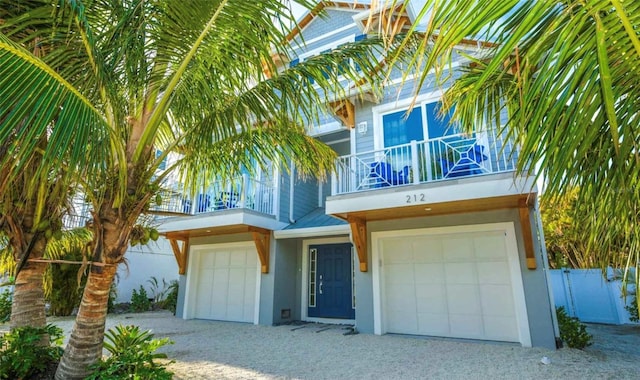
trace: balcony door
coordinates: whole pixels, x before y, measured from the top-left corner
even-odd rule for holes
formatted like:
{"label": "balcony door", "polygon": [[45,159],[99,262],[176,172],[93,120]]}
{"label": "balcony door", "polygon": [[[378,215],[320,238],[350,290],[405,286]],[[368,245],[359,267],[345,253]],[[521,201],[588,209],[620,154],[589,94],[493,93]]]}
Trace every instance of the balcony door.
{"label": "balcony door", "polygon": [[440,115],[441,102],[435,102],[423,103],[411,109],[406,108],[392,111],[381,115],[381,143],[376,144],[386,152],[379,159],[389,165],[380,170],[383,177],[390,172],[394,184],[404,184],[413,181],[412,177],[415,152],[410,145],[411,141],[422,142],[426,140],[440,139],[442,140],[425,145],[420,143],[417,147],[418,156],[416,160],[420,174],[420,181],[428,180],[438,176],[442,177],[442,171],[440,157],[447,152],[449,143],[455,146],[460,138],[460,130],[457,124],[451,122],[451,114]]}

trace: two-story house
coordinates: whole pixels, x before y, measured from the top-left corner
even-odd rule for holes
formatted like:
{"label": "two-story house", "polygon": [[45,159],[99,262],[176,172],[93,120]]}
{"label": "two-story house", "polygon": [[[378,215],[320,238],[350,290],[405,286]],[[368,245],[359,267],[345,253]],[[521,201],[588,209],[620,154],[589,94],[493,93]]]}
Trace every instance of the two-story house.
{"label": "two-story house", "polygon": [[[518,151],[513,142],[490,126],[479,126],[474,134],[462,134],[446,117],[438,117],[442,90],[433,83],[424,83],[416,99],[413,81],[402,84],[402,69],[398,67],[381,96],[357,96],[330,100],[336,112],[323,118],[320,125],[309,126],[309,133],[329,145],[340,155],[334,175],[326,182],[298,180],[293,167],[285,171],[280,162],[255,178],[243,177],[234,183],[212,184],[208,191],[176,206],[186,215],[166,219],[159,229],[171,241],[180,269],[179,317],[245,322],[270,325],[296,320],[353,324],[361,333],[394,333],[515,342],[524,346],[556,347],[556,329],[546,270],[546,259],[532,175],[515,172]],[[402,29],[413,21],[412,9],[372,14],[368,4],[361,2],[320,2],[328,17],[317,17],[313,12],[304,16],[290,38],[299,55],[287,65],[365,36],[383,23]],[[472,54],[483,46],[472,43],[459,47]]]}

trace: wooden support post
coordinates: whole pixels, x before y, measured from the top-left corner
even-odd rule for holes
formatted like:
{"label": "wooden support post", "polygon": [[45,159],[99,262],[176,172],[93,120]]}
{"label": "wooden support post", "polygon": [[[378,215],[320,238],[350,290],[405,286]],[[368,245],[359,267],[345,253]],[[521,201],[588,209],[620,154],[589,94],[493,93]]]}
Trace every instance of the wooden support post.
{"label": "wooden support post", "polygon": [[170,243],[175,257],[177,261],[179,270],[178,273],[183,276],[186,272],[187,260],[188,244],[188,240],[182,240],[182,247],[180,247],[178,243],[178,239],[174,238],[169,238]]}
{"label": "wooden support post", "polygon": [[530,220],[530,216],[529,207],[526,200],[522,199],[519,203],[519,208],[518,206],[521,227],[523,236],[524,243],[527,268],[534,271],[537,267],[534,249],[532,229]]}
{"label": "wooden support post", "polygon": [[252,229],[252,235],[261,264],[261,273],[269,273],[269,263],[270,241],[270,231],[266,230],[262,230]]}
{"label": "wooden support post", "polygon": [[359,260],[361,272],[368,272],[367,247],[367,242],[366,221],[362,219],[358,218],[349,218],[349,222],[351,230],[353,243],[354,243]]}

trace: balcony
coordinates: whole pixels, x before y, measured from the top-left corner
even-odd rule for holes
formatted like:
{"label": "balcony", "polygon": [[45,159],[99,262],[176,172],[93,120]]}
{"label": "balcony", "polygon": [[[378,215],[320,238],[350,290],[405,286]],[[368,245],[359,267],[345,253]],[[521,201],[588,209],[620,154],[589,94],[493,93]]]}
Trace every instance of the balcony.
{"label": "balcony", "polygon": [[259,181],[246,175],[228,182],[217,182],[210,184],[206,191],[194,197],[185,197],[181,191],[162,190],[161,194],[161,205],[153,204],[150,208],[150,213],[162,215],[195,215],[231,209],[245,209],[268,215],[275,215],[275,187],[272,180]]}
{"label": "balcony", "polygon": [[515,171],[518,152],[514,143],[493,129],[468,135],[463,134],[451,135],[440,138],[422,141],[412,141],[411,143],[378,150],[338,157],[337,169],[332,179],[332,196],[399,186],[414,185]]}

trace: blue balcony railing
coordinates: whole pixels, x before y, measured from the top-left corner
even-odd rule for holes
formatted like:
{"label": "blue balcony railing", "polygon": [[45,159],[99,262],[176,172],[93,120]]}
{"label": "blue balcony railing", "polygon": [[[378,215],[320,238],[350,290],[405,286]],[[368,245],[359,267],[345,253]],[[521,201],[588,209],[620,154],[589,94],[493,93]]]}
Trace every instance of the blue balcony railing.
{"label": "blue balcony railing", "polygon": [[494,130],[490,130],[467,135],[463,134],[451,135],[440,138],[422,141],[414,141],[410,143],[377,150],[338,157],[337,169],[332,178],[332,195],[350,193],[388,187],[417,184],[513,171],[515,170],[518,152],[514,143]]}

